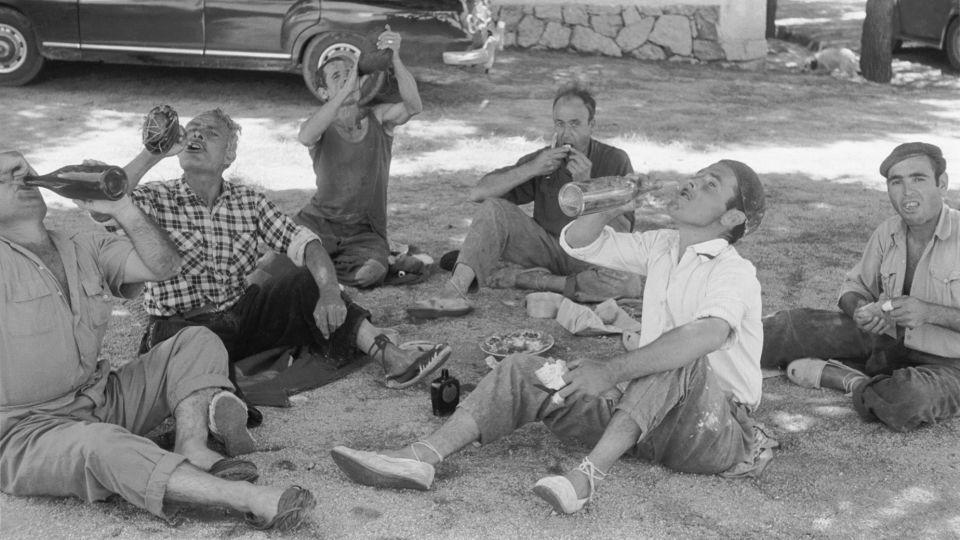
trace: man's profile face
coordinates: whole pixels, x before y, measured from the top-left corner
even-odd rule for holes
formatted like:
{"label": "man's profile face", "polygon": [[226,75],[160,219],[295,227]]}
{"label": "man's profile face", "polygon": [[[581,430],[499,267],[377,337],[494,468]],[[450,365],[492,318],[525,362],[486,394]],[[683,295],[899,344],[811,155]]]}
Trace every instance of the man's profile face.
{"label": "man's profile face", "polygon": [[675,201],[671,203],[667,210],[672,217],[679,222],[693,225],[706,226],[719,220],[728,210],[727,204],[737,193],[737,179],[733,170],[721,163],[716,163],[699,171],[680,183],[680,191]]}
{"label": "man's profile face", "polygon": [[573,96],[567,96],[559,99],[553,109],[554,128],[558,147],[567,143],[581,152],[586,153],[592,133],[594,122],[589,119],[589,111],[580,98]]}
{"label": "man's profile face", "polygon": [[0,225],[10,222],[16,219],[38,215],[41,220],[46,213],[46,206],[38,187],[24,186],[21,173],[15,176],[13,171],[5,170],[0,170]]}
{"label": "man's profile face", "polygon": [[224,170],[235,157],[235,149],[230,148],[233,136],[228,126],[220,119],[212,114],[204,113],[191,120],[186,126],[186,147],[178,155],[183,171],[214,172],[218,174]]}
{"label": "man's profile face", "polygon": [[887,188],[890,201],[894,209],[908,225],[921,225],[939,218],[947,188],[947,179],[945,174],[941,176],[942,180],[938,183],[931,160],[924,154],[906,158],[890,167],[887,177]]}

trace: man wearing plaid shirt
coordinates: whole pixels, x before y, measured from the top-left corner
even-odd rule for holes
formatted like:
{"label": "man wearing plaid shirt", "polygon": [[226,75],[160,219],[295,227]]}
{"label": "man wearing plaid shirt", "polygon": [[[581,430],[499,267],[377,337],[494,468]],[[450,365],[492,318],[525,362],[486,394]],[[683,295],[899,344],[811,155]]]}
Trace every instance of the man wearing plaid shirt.
{"label": "man wearing plaid shirt", "polygon": [[[186,125],[186,138],[166,155],[178,154],[184,176],[174,181],[146,183],[130,192],[134,202],[172,236],[184,261],[177,277],[159,282],[147,282],[143,305],[152,319],[140,347],[147,350],[185,326],[204,325],[221,336],[232,362],[278,346],[314,345],[320,352],[337,359],[352,359],[358,351],[372,355],[383,365],[389,387],[405,387],[420,381],[447,360],[451,351],[444,343],[422,354],[400,350],[369,322],[370,313],[341,293],[332,262],[317,236],[285,215],[262,194],[250,187],[224,181],[222,175],[235,158],[240,126],[219,109],[202,113]],[[247,276],[256,268],[261,244],[288,256],[299,269],[247,287]],[[164,157],[144,151],[126,167],[131,186],[135,186],[146,171]],[[259,424],[259,413],[251,408],[251,425]]]}

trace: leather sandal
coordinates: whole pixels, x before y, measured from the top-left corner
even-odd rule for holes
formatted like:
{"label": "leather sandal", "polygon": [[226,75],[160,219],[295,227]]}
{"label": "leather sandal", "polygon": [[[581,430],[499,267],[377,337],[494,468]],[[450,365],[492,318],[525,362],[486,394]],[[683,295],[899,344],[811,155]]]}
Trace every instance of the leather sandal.
{"label": "leather sandal", "polygon": [[231,392],[223,391],[212,397],[209,408],[208,430],[217,438],[223,442],[228,456],[234,456],[250,453],[256,451],[256,443],[252,435],[247,428],[248,414],[248,409],[241,399]]}
{"label": "leather sandal", "polygon": [[207,472],[215,477],[226,480],[235,481],[244,481],[254,483],[259,477],[258,467],[251,461],[235,458],[225,458],[219,460],[213,464]]}
{"label": "leather sandal", "polygon": [[867,378],[864,373],[843,364],[835,360],[824,360],[813,358],[801,358],[790,362],[786,370],[788,379],[798,385],[809,388],[822,388],[822,375],[825,367],[829,365],[840,369],[844,374],[842,380],[842,388],[828,387],[848,393],[852,392],[855,383],[861,378]]}
{"label": "leather sandal", "polygon": [[401,389],[409,387],[422,381],[444,364],[451,357],[452,349],[448,344],[437,344],[430,349],[422,353],[401,373],[387,378],[386,383],[387,388]]}
{"label": "leather sandal", "polygon": [[276,515],[269,521],[251,514],[246,514],[245,519],[249,525],[256,529],[263,530],[272,529],[281,532],[287,532],[299,527],[310,511],[316,506],[316,502],[311,492],[298,486],[291,486],[284,491],[278,502]]}

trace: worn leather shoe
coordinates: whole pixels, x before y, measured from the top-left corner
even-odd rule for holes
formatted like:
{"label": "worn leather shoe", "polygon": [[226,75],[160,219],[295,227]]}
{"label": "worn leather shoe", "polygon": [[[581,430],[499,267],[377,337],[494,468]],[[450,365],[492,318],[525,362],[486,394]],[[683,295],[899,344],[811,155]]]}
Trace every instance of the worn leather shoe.
{"label": "worn leather shoe", "polygon": [[343,446],[339,446],[332,449],[331,456],[339,468],[353,481],[359,484],[381,488],[428,490],[432,484],[434,478],[435,470],[432,465],[413,459],[390,457],[372,452],[356,450]]}

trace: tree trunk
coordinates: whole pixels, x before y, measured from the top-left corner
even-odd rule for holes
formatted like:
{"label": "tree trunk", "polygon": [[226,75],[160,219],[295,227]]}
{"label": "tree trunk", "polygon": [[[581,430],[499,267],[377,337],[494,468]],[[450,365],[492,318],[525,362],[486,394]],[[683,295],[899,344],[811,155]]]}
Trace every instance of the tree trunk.
{"label": "tree trunk", "polygon": [[867,0],[865,17],[862,30],[860,67],[862,76],[868,80],[875,82],[888,83],[892,77],[893,20],[895,5],[895,0]]}
{"label": "tree trunk", "polygon": [[777,5],[777,0],[766,0],[766,38],[776,38],[776,28],[775,24]]}

